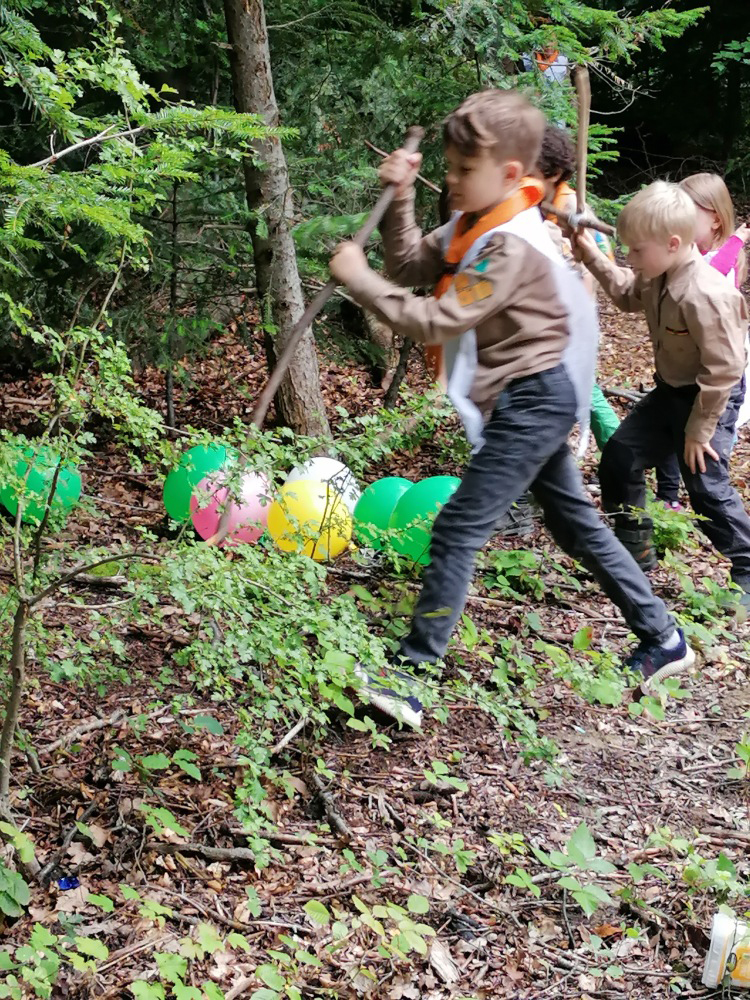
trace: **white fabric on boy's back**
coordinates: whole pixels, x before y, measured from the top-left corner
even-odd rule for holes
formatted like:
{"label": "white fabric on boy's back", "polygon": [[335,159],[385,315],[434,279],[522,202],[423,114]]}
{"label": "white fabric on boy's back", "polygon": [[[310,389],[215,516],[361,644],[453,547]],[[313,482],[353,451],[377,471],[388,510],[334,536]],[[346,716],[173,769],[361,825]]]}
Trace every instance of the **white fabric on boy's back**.
{"label": "white fabric on boy's back", "polygon": [[[474,262],[495,234],[503,232],[519,237],[547,258],[554,266],[553,274],[558,295],[566,309],[568,318],[568,342],[561,358],[575,391],[581,436],[579,453],[584,451],[587,443],[591,403],[597,358],[599,334],[595,305],[586,291],[580,276],[565,265],[537,208],[530,208],[518,214],[511,220],[487,232],[476,240],[459,264],[459,274]],[[473,449],[478,450],[483,443],[484,416],[469,396],[477,367],[477,333],[473,328],[459,337],[446,341],[443,347],[447,378],[447,393],[460,416]],[[461,213],[455,213],[442,233],[444,252],[446,254]]]}
{"label": "white fabric on boy's back", "polygon": [[423,235],[414,218],[413,191],[406,197],[394,199],[381,226],[387,271],[399,284],[395,284],[366,267],[347,281],[351,296],[398,332],[420,343],[442,345],[450,356],[453,395],[475,448],[481,444],[483,422],[489,418],[503,389],[513,381],[547,371],[565,362],[575,384],[582,420],[586,421],[595,360],[597,332],[593,308],[578,277],[566,270],[536,210],[520,213],[512,231],[502,226],[474,249],[473,263],[464,261],[441,297],[413,295],[403,285],[435,286],[444,271],[444,240],[447,226]]}

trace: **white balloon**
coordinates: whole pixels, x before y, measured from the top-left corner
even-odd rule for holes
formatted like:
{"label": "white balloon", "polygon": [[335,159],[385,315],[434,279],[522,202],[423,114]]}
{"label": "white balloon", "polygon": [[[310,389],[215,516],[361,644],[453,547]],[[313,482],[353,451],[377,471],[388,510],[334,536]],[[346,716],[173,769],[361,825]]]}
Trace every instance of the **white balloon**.
{"label": "white balloon", "polygon": [[352,513],[362,493],[351,470],[338,460],[323,456],[312,458],[302,465],[296,466],[290,473],[284,482],[288,483],[303,479],[311,479],[327,483],[341,495],[347,508]]}

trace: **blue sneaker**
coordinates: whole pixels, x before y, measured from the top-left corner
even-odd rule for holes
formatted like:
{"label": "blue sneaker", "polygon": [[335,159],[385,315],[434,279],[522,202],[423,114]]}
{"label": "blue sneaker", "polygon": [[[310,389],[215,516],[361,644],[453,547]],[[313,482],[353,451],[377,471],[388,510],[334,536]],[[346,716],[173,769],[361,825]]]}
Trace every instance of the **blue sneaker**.
{"label": "blue sneaker", "polygon": [[641,687],[646,691],[651,683],[658,682],[672,676],[689,670],[695,662],[695,653],[686,642],[682,629],[677,629],[679,642],[674,648],[666,648],[653,642],[642,642],[625,662],[625,666],[642,675]]}
{"label": "blue sneaker", "polygon": [[375,672],[369,672],[359,663],[354,668],[355,675],[365,683],[361,690],[365,693],[370,703],[390,718],[416,729],[421,729],[423,706],[418,698],[408,693],[409,687],[414,685],[414,678],[402,671],[391,668],[382,668]]}

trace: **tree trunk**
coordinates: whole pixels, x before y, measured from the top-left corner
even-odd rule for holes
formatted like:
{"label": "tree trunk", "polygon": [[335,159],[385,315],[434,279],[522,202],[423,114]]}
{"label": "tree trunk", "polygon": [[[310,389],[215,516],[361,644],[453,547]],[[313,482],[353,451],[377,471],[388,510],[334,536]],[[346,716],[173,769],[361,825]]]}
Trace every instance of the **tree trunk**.
{"label": "tree trunk", "polygon": [[9,807],[11,760],[21,701],[25,684],[26,627],[29,610],[28,602],[20,599],[14,619],[12,635],[10,664],[11,688],[7,703],[0,741],[0,811],[6,815]]}
{"label": "tree trunk", "polygon": [[[270,311],[277,331],[275,341],[266,340],[270,368],[281,353],[297,321],[305,309],[290,224],[294,211],[284,151],[278,140],[255,143],[261,167],[245,158],[244,169],[247,202],[250,210],[263,215],[264,226],[253,225],[251,232],[255,263],[257,291],[264,316]],[[263,0],[224,0],[235,102],[238,112],[258,114],[268,126],[278,126],[279,118],[273,85]],[[281,418],[295,431],[306,434],[330,434],[320,387],[317,357],[312,331],[306,331],[277,396],[276,403]]]}

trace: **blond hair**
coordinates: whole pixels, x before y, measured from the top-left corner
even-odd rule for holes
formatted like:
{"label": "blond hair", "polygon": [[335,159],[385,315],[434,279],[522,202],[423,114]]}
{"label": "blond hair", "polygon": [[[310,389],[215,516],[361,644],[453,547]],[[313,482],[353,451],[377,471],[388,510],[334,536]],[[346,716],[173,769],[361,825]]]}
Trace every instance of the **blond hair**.
{"label": "blond hair", "polygon": [[[715,214],[719,222],[719,229],[715,232],[712,249],[717,250],[734,234],[736,228],[734,206],[728,189],[723,179],[715,173],[703,172],[691,175],[683,180],[680,185],[698,207]],[[747,275],[747,261],[744,249],[739,254],[736,269],[740,284],[744,281]]]}
{"label": "blond hair", "polygon": [[532,170],[540,153],[545,127],[545,116],[517,90],[488,89],[474,94],[467,98],[443,123],[443,140],[445,146],[454,146],[462,155],[476,156],[485,148],[498,160],[519,160],[526,174]]}
{"label": "blond hair", "polygon": [[647,240],[667,241],[673,236],[678,236],[687,244],[694,242],[696,219],[695,205],[687,193],[677,184],[661,181],[657,181],[638,192],[620,213],[617,223],[617,234],[628,247]]}

